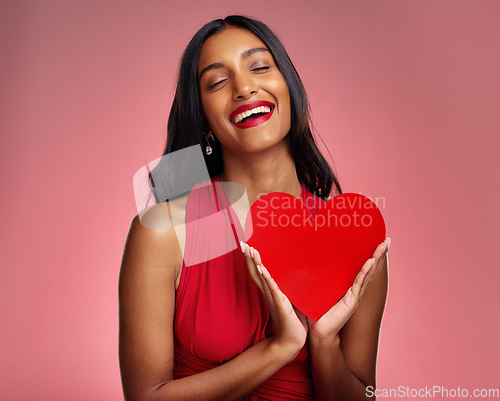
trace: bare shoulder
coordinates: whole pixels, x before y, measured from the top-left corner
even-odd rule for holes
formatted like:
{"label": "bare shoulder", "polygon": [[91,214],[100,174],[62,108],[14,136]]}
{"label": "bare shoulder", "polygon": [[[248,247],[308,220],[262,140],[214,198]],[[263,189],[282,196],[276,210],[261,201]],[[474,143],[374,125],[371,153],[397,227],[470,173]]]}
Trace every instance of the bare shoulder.
{"label": "bare shoulder", "polygon": [[122,261],[122,272],[132,269],[141,269],[149,267],[162,267],[165,274],[173,274],[174,280],[179,276],[183,258],[183,245],[184,239],[182,226],[185,220],[185,211],[186,199],[180,199],[170,202],[164,202],[150,207],[140,212],[132,219],[126,241]]}
{"label": "bare shoulder", "polygon": [[150,214],[146,220],[154,220],[154,226],[149,225],[150,222],[142,220],[139,215],[136,215],[131,222],[125,245],[123,262],[135,262],[139,257],[144,264],[153,265],[157,265],[172,266],[176,265],[176,256],[179,250],[178,243],[174,229],[170,226],[169,222],[163,223],[156,219],[151,219]]}
{"label": "bare shoulder", "polygon": [[149,207],[139,212],[137,217],[143,226],[152,229],[163,230],[173,228],[178,225],[184,224],[186,212],[186,207],[188,198],[188,194],[172,201],[162,202]]}

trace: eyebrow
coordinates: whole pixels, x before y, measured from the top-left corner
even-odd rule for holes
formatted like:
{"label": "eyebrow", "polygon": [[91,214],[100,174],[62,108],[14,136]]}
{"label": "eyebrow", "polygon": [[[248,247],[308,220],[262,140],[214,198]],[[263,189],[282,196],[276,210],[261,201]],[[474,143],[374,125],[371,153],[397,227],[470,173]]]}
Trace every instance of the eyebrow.
{"label": "eyebrow", "polygon": [[[264,47],[258,47],[260,48],[255,48],[249,49],[245,51],[241,54],[241,59],[245,59],[249,57],[251,55],[258,52],[269,52],[269,49],[268,49]],[[203,74],[211,70],[224,67],[223,63],[218,62],[210,65],[202,69],[199,75],[200,80],[203,75]]]}

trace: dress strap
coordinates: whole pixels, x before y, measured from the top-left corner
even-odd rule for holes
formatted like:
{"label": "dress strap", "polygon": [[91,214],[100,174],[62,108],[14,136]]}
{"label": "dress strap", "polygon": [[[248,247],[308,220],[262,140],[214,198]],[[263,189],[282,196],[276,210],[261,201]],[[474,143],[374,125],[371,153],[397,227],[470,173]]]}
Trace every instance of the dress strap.
{"label": "dress strap", "polygon": [[218,196],[215,184],[216,181],[220,183],[219,177],[218,176],[211,180],[214,197],[216,205],[217,211],[218,212],[220,212],[220,207],[219,203]]}
{"label": "dress strap", "polygon": [[[225,197],[222,202],[225,206],[224,208],[229,218],[231,227],[236,244],[236,246],[239,246],[240,240],[237,233],[236,227],[234,222],[233,215],[234,211],[228,199]],[[219,193],[217,190],[217,183],[222,192],[221,196],[225,196],[219,176],[218,176],[211,180],[217,211],[217,213],[221,211],[220,205],[218,197]]]}

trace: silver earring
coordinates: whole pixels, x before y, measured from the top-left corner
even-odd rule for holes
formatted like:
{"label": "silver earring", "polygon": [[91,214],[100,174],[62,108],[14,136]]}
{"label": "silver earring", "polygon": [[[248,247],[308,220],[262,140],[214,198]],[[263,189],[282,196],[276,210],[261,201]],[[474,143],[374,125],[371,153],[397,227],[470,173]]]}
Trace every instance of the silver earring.
{"label": "silver earring", "polygon": [[205,153],[209,156],[213,153],[213,150],[211,146],[210,145],[210,139],[212,139],[212,141],[216,141],[215,140],[212,136],[213,134],[211,130],[208,135],[205,138],[207,142],[207,145],[205,149]]}

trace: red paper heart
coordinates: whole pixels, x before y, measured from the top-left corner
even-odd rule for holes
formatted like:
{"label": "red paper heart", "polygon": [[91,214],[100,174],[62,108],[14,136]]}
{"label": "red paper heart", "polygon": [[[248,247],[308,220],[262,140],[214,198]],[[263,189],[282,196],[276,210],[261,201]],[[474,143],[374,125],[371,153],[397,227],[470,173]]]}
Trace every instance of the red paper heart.
{"label": "red paper heart", "polygon": [[349,193],[338,195],[331,199],[320,208],[315,219],[301,200],[285,193],[270,193],[260,198],[252,205],[246,227],[252,226],[253,232],[247,243],[260,252],[263,263],[282,291],[296,307],[312,320],[316,321],[340,299],[352,285],[363,264],[371,257],[375,249],[385,238],[385,225],[381,212],[369,198],[359,194]]}

